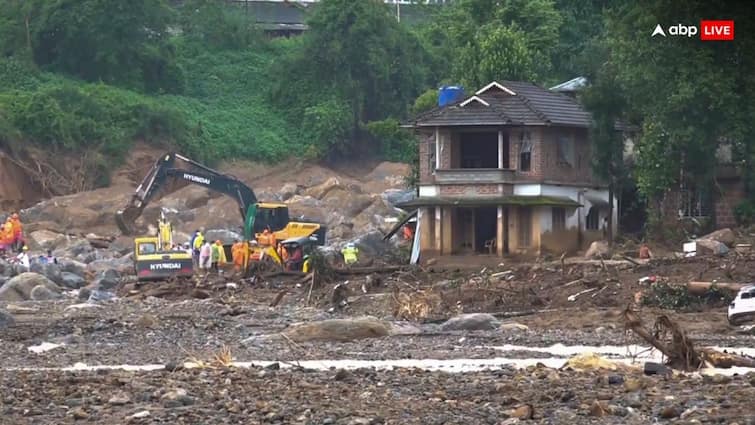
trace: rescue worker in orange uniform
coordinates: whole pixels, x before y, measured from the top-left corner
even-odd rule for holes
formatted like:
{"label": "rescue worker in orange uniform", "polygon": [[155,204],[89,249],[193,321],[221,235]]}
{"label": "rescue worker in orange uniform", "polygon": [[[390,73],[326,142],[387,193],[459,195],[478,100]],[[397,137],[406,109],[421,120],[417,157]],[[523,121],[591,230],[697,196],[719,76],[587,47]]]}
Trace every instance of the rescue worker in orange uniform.
{"label": "rescue worker in orange uniform", "polygon": [[15,245],[17,249],[24,245],[23,232],[23,226],[20,220],[18,213],[12,213],[11,220],[13,224],[13,228]]}
{"label": "rescue worker in orange uniform", "polygon": [[267,246],[272,246],[274,249],[276,246],[276,239],[275,234],[271,231],[269,226],[264,229],[264,230],[262,234],[262,239],[260,243]]}
{"label": "rescue worker in orange uniform", "polygon": [[403,226],[403,233],[404,239],[408,241],[412,241],[413,240],[414,232],[412,228],[408,224]]}
{"label": "rescue worker in orange uniform", "polygon": [[3,227],[4,227],[2,237],[3,241],[9,245],[9,248],[14,250],[16,249],[15,231],[12,217],[8,217]]}
{"label": "rescue worker in orange uniform", "polygon": [[234,270],[237,271],[241,270],[244,264],[244,254],[243,250],[244,248],[242,242],[235,240],[233,245],[231,249],[232,255],[232,259],[234,266]]}

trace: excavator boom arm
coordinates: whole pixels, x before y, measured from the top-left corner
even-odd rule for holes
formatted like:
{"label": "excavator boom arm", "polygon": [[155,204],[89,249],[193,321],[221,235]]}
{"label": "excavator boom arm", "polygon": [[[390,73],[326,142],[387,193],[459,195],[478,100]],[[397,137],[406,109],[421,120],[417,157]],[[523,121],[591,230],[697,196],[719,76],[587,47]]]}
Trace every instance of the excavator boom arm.
{"label": "excavator boom arm", "polygon": [[[252,189],[236,178],[219,172],[178,154],[169,153],[163,156],[155,164],[139,185],[126,207],[116,213],[116,223],[123,234],[130,235],[134,233],[133,226],[135,221],[142,213],[144,209],[153,198],[158,191],[167,181],[183,181],[205,187],[211,190],[225,194],[233,198],[237,201],[242,219],[245,220],[249,208],[257,203],[257,199]],[[186,169],[176,167],[176,159],[191,165],[194,168]]]}

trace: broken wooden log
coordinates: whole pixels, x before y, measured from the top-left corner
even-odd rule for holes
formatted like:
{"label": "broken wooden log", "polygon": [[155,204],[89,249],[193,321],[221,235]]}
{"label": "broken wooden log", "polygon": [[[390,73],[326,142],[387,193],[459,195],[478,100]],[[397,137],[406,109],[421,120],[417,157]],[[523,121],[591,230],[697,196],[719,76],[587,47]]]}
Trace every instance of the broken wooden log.
{"label": "broken wooden log", "polygon": [[407,267],[403,266],[381,266],[379,267],[356,267],[345,269],[332,269],[335,273],[343,275],[354,275],[374,273],[388,272],[392,272],[404,270]]}
{"label": "broken wooden log", "polygon": [[269,306],[273,308],[277,306],[286,294],[287,290],[284,289],[279,292],[270,304]]}
{"label": "broken wooden log", "polygon": [[745,285],[738,283],[712,282],[692,281],[687,284],[687,288],[689,293],[695,295],[704,295],[710,290],[714,287],[717,289],[728,291],[735,293],[739,292]]}
{"label": "broken wooden log", "polygon": [[659,316],[656,321],[653,332],[646,329],[635,312],[628,307],[623,313],[625,326],[660,351],[667,359],[666,364],[673,368],[688,371],[697,369],[706,366],[710,366],[718,368],[743,367],[755,368],[755,359],[722,352],[708,348],[704,348],[697,350],[682,328],[665,315]]}
{"label": "broken wooden log", "polygon": [[718,351],[708,348],[703,348],[701,351],[701,356],[706,363],[713,367],[720,368],[742,367],[751,368],[755,368],[755,358],[750,358],[728,353]]}
{"label": "broken wooden log", "polygon": [[304,278],[304,277],[309,275],[307,273],[296,271],[277,270],[279,271],[275,271],[262,274],[262,277],[266,279],[279,276],[292,276]]}

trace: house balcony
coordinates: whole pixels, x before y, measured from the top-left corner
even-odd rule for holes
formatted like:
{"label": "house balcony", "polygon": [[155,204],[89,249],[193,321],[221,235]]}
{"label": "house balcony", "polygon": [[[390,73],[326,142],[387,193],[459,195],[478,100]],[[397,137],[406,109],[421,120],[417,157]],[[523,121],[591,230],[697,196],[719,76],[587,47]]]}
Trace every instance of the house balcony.
{"label": "house balcony", "polygon": [[464,169],[436,169],[434,179],[435,183],[442,184],[496,184],[513,183],[515,180],[515,170],[511,169],[487,168],[466,168]]}

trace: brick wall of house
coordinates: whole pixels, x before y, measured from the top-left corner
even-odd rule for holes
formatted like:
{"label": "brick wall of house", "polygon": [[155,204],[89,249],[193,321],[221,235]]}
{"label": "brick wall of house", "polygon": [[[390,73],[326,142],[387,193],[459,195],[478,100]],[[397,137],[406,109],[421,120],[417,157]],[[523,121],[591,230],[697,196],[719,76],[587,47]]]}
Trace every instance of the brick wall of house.
{"label": "brick wall of house", "polygon": [[[554,127],[545,129],[545,134],[543,141],[542,165],[544,172],[542,176],[544,180],[557,181],[567,183],[584,183],[599,184],[598,180],[593,178],[592,168],[591,147],[587,129],[575,128]],[[574,157],[574,164],[568,164],[559,159],[559,139],[563,136],[570,137],[573,141]]]}
{"label": "brick wall of house", "polygon": [[431,132],[420,132],[417,134],[419,149],[419,180],[421,184],[427,184],[431,183],[432,170],[430,164],[433,154],[430,150],[431,145],[434,141],[434,134]]}
{"label": "brick wall of house", "polygon": [[507,184],[497,185],[499,184],[453,184],[449,185],[439,185],[439,195],[446,197],[458,197],[462,196],[475,197],[511,195],[513,194],[513,185]]}
{"label": "brick wall of house", "polygon": [[[542,127],[518,127],[512,128],[509,132],[509,144],[510,168],[517,170],[517,174],[526,178],[539,179],[543,176],[546,165],[543,153],[544,135]],[[529,132],[532,143],[531,162],[530,170],[525,172],[520,170],[520,141],[523,132]]]}
{"label": "brick wall of house", "polygon": [[440,154],[440,169],[448,169],[452,168],[451,164],[452,154],[452,138],[451,131],[447,129],[439,129]]}
{"label": "brick wall of house", "polygon": [[716,227],[720,228],[736,226],[736,218],[734,213],[734,209],[746,196],[743,183],[741,180],[730,182],[719,182],[721,192],[715,200],[715,211]]}

